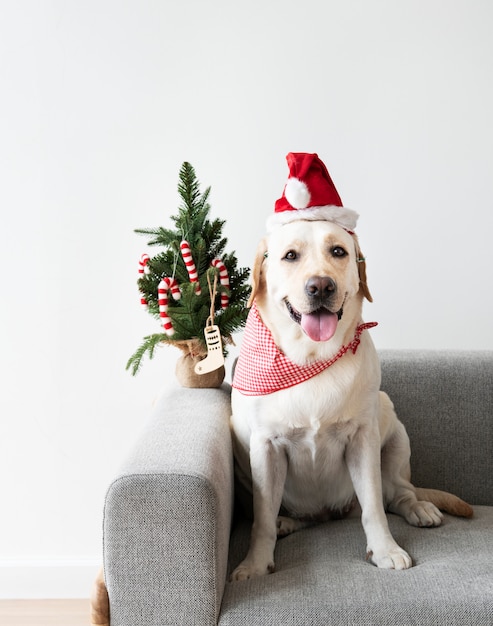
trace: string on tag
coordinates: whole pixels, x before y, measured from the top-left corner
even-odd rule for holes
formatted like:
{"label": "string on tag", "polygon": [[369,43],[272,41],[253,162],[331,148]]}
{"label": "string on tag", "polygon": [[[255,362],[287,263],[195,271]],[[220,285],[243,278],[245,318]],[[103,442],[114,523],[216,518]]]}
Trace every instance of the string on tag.
{"label": "string on tag", "polygon": [[175,250],[174,252],[174,256],[172,274],[172,278],[175,279],[176,274],[176,270],[179,256],[179,252]]}
{"label": "string on tag", "polygon": [[211,274],[207,273],[207,279],[210,298],[210,314],[207,320],[206,324],[206,328],[209,328],[214,325],[215,305],[215,301],[217,293],[217,285],[218,277],[216,271],[214,274],[214,281],[212,286],[211,284],[210,275]]}
{"label": "string on tag", "polygon": [[222,341],[219,327],[214,324],[215,302],[217,291],[217,272],[215,275],[213,285],[211,282],[209,273],[207,273],[207,279],[211,303],[210,310],[210,314],[207,320],[204,334],[207,347],[207,356],[196,364],[194,369],[197,374],[206,374],[218,369],[224,365],[224,358],[222,346]]}

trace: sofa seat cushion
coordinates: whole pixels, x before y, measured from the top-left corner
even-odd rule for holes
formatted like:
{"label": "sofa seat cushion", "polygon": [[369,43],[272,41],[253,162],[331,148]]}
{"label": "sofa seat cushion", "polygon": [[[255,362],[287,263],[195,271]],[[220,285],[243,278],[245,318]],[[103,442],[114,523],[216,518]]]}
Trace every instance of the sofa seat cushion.
{"label": "sofa seat cushion", "polygon": [[[284,625],[303,626],[358,624],[393,625],[439,625],[490,624],[493,617],[493,573],[492,556],[493,534],[493,507],[477,506],[473,519],[467,520],[446,516],[443,525],[437,528],[425,529],[411,527],[400,517],[389,515],[390,528],[397,542],[412,555],[414,567],[406,571],[380,570],[365,560],[365,539],[360,520],[350,519],[329,522],[293,534],[278,541],[275,554],[276,570],[273,574],[246,581],[227,583],[219,621],[220,626]],[[241,521],[232,533],[230,553],[230,572],[247,553],[250,528],[249,523]]]}

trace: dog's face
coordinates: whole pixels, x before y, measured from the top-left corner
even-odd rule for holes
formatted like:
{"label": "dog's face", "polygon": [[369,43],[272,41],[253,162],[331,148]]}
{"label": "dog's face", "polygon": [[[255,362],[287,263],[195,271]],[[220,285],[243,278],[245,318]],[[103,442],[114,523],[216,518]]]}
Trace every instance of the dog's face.
{"label": "dog's face", "polygon": [[270,311],[274,306],[277,310],[276,319],[285,319],[299,326],[308,338],[316,342],[329,341],[335,333],[346,306],[358,296],[361,303],[363,295],[372,300],[366,285],[365,267],[356,237],[334,223],[326,221],[308,221],[298,220],[279,227],[259,248],[253,272],[253,295],[263,307],[268,300]]}

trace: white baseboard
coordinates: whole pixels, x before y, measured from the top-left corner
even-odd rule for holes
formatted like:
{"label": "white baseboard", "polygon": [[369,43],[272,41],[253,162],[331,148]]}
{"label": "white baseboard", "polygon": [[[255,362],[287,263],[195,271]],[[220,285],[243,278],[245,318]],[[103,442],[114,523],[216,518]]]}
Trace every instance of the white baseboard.
{"label": "white baseboard", "polygon": [[94,558],[73,558],[75,559],[29,560],[25,559],[5,560],[0,560],[0,599],[66,599],[89,598],[93,582],[102,563],[102,559]]}

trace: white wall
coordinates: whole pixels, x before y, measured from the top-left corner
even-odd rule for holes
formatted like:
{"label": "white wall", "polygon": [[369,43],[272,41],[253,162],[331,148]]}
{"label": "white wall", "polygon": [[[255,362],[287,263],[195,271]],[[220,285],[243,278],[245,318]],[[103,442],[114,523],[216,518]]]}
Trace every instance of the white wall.
{"label": "white wall", "polygon": [[287,175],[284,157],[288,151],[316,151],[325,162],[346,205],[361,212],[358,231],[368,262],[369,282],[376,303],[367,306],[366,319],[381,322],[372,333],[379,348],[493,348],[490,233],[493,191],[493,4],[487,0],[259,1],[145,0],[23,1],[0,4],[0,129],[2,244],[0,475],[3,507],[0,522],[0,593],[1,597],[85,595],[101,555],[101,517],[105,489],[142,426],[159,387],[172,375],[178,353],[168,347],[134,379],[123,368],[142,336],[158,328],[139,308],[135,266],[146,242],[133,234],[133,228],[165,224],[177,206],[176,179],[182,161],[190,160],[204,185],[212,185],[213,214],[227,219],[226,233],[242,264],[247,266]]}

